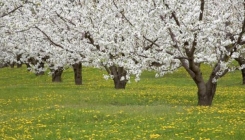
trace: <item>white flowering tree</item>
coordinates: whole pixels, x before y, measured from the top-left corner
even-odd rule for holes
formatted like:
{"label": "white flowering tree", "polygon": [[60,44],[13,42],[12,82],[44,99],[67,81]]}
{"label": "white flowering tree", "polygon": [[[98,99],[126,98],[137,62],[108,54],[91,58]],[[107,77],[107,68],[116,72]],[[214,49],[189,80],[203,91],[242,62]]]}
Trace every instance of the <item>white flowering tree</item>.
{"label": "white flowering tree", "polygon": [[44,45],[39,47],[40,42],[40,38],[36,38],[36,36],[34,36],[35,32],[33,28],[39,19],[36,18],[36,13],[34,9],[40,4],[40,2],[29,0],[11,0],[7,1],[0,1],[1,9],[0,13],[1,19],[0,17],[1,23],[0,21],[1,26],[0,30],[1,34],[1,44],[0,48],[2,52],[0,56],[6,63],[10,63],[12,67],[16,63],[18,67],[23,63],[32,64],[36,64],[35,70],[36,74],[43,74],[43,59],[45,59],[45,51]]}
{"label": "white flowering tree", "polygon": [[[40,53],[40,49],[44,49],[42,56],[48,55],[48,60],[54,69],[67,65],[75,66],[75,71],[81,69],[81,63],[98,67],[103,67],[108,71],[109,77],[113,78],[116,88],[125,88],[127,82],[132,74],[136,75],[136,80],[138,80],[142,69],[155,70],[161,76],[178,68],[182,65],[194,81],[198,89],[198,105],[211,105],[214,97],[217,85],[217,80],[228,72],[236,69],[232,64],[234,59],[242,58],[243,46],[245,43],[244,34],[245,30],[244,7],[245,3],[241,0],[236,0],[232,1],[228,0],[223,1],[207,0],[148,0],[144,1],[140,0],[129,1],[125,0],[96,0],[92,1],[86,0],[82,0],[59,1],[60,0],[48,1],[40,0],[40,2],[35,1],[29,8],[30,9],[24,17],[29,19],[21,24],[28,25],[23,32],[30,28],[32,32],[25,32],[28,41],[27,44],[33,48],[37,43],[40,48],[38,52]],[[205,81],[202,75],[201,64],[211,64],[213,69],[207,81]]]}
{"label": "white flowering tree", "polygon": [[[105,48],[106,54],[114,54],[112,50],[116,50],[115,54],[121,54],[122,58],[127,58],[132,60],[143,68],[157,71],[159,75],[163,75],[167,72],[171,72],[182,65],[197,85],[198,105],[208,106],[212,104],[213,98],[215,94],[218,80],[228,72],[236,69],[232,62],[239,57],[244,50],[242,45],[245,44],[244,34],[245,32],[245,3],[241,0],[232,1],[228,0],[224,1],[204,0],[160,0],[144,1],[138,0],[132,1],[118,0],[120,1],[110,0],[99,0],[96,5],[88,5],[92,3],[87,2],[88,10],[87,18],[91,20],[91,27],[88,26],[93,39],[90,39],[90,43],[102,50]],[[213,68],[207,81],[205,81],[200,66],[205,63],[210,65]],[[122,66],[125,66],[129,63],[125,60]],[[94,40],[98,40],[96,43]]]}
{"label": "white flowering tree", "polygon": [[[21,1],[15,0],[3,1],[1,0],[0,3],[0,39],[0,52],[1,50],[0,58],[1,62],[6,64],[7,63],[11,65],[12,68],[16,62],[18,67],[20,67],[20,56],[22,52],[19,48],[19,46],[17,46],[11,41],[15,40],[16,36],[15,34],[16,32],[20,32],[26,28],[28,28],[26,24],[22,24],[20,23],[24,20],[20,20],[25,17],[21,15],[26,13],[25,12],[27,11],[23,11],[24,7],[28,7],[29,1]],[[22,14],[20,13],[23,12]]]}
{"label": "white flowering tree", "polygon": [[[198,91],[197,90],[198,100],[198,105],[202,105],[207,106],[211,105],[214,97],[217,85],[217,80],[226,74],[227,72],[235,69],[232,63],[235,58],[239,57],[239,55],[243,50],[245,27],[245,2],[241,0],[230,1],[230,0],[223,1],[205,0],[168,0],[136,1],[112,1],[110,2],[119,10],[114,12],[121,14],[124,19],[119,22],[125,25],[124,29],[128,30],[136,36],[133,38],[139,44],[135,46],[143,46],[144,41],[152,45],[147,50],[141,48],[142,52],[140,55],[142,60],[141,63],[150,69],[156,70],[160,75],[164,75],[166,72],[170,72],[182,65],[196,84]],[[202,75],[201,65],[202,63],[210,64],[213,68],[207,81],[205,81]]]}
{"label": "white flowering tree", "polygon": [[[166,23],[167,29],[171,40],[173,44],[173,49],[175,46],[180,54],[174,57],[179,59],[184,67],[195,82],[198,89],[198,105],[211,105],[216,90],[217,80],[228,72],[234,70],[232,63],[233,60],[238,57],[243,50],[245,28],[245,1],[238,0],[236,1],[211,1],[201,0],[199,1],[188,1],[184,2],[189,7],[182,6],[182,4],[177,6],[172,1],[164,2],[165,8],[171,10],[167,18],[165,14],[161,15],[161,20]],[[212,65],[213,69],[207,81],[205,83],[200,66],[203,63],[207,63]],[[170,20],[173,21],[173,24],[168,25]],[[169,20],[165,19],[170,17]]]}
{"label": "white flowering tree", "polygon": [[99,63],[96,63],[97,67],[101,67],[106,69],[108,75],[105,75],[105,78],[112,78],[114,82],[114,87],[117,89],[124,89],[131,75],[135,75],[136,76],[135,80],[138,81],[143,67],[138,61],[140,60],[136,57],[132,57],[132,55],[135,55],[136,48],[134,47],[136,42],[132,39],[135,37],[135,34],[130,32],[131,31],[124,27],[129,25],[126,21],[125,23],[120,22],[124,20],[124,19],[118,10],[118,7],[116,7],[116,3],[113,3],[113,1],[94,1],[92,2],[88,1],[84,1],[81,5],[80,9],[84,9],[84,10],[81,16],[83,22],[79,23],[84,30],[84,36],[83,40],[85,44],[85,46],[89,46],[93,49]]}
{"label": "white flowering tree", "polygon": [[[130,44],[124,44],[130,41],[126,41],[131,37],[128,36],[134,36],[126,30],[120,30],[123,26],[119,25],[118,22],[105,22],[104,16],[108,16],[107,18],[114,18],[114,13],[110,15],[107,15],[108,9],[112,5],[104,5],[103,3],[99,3],[91,1],[61,1],[47,1],[41,4],[41,6],[45,6],[45,8],[39,8],[44,11],[49,16],[44,16],[44,19],[38,23],[35,27],[37,31],[41,32],[48,42],[54,47],[61,48],[71,55],[62,58],[70,60],[77,61],[77,62],[68,62],[73,66],[78,62],[82,62],[84,64],[92,66],[99,68],[105,68],[110,76],[105,76],[105,78],[111,77],[114,80],[115,88],[125,88],[126,84],[129,79],[131,74],[135,74],[138,79],[141,72],[140,65],[136,66],[137,61],[132,59],[131,55],[129,50],[133,48],[126,47]],[[124,35],[127,35],[127,40],[124,39]],[[117,19],[121,21],[121,18]],[[131,40],[132,45],[134,44]],[[127,34],[123,34],[124,32]]]}
{"label": "white flowering tree", "polygon": [[5,63],[10,63],[12,67],[17,62],[17,66],[21,66],[22,63],[26,63],[28,66],[32,65],[33,70],[37,75],[42,74],[45,72],[44,66],[44,62],[47,58],[46,51],[45,47],[48,47],[47,43],[39,36],[37,38],[37,33],[33,29],[37,23],[43,19],[37,19],[37,14],[35,10],[40,4],[40,2],[29,0],[22,0],[24,1],[16,0],[11,0],[7,1],[0,1],[1,7],[1,46],[1,51],[4,53],[1,53],[1,57],[4,59]]}
{"label": "white flowering tree", "polygon": [[39,5],[33,9],[35,12],[35,20],[38,21],[33,28],[34,32],[36,33],[36,37],[32,38],[41,38],[36,42],[41,42],[38,47],[43,46],[40,48],[45,48],[46,55],[47,59],[46,62],[51,70],[52,76],[52,82],[61,82],[61,75],[65,67],[73,67],[74,73],[75,85],[82,85],[82,62],[86,63],[86,59],[84,53],[90,54],[86,49],[85,51],[81,45],[80,40],[81,36],[77,35],[79,32],[73,32],[70,27],[74,26],[61,16],[60,13],[67,14],[68,10],[66,11],[62,9],[68,9],[71,5],[70,1],[65,2],[53,1],[41,1]]}
{"label": "white flowering tree", "polygon": [[[42,0],[38,1],[27,0],[23,1],[14,0],[8,1],[0,2],[1,6],[1,30],[2,34],[1,43],[1,60],[8,62],[23,62],[30,66],[29,69],[36,73],[37,75],[42,74],[47,70],[47,66],[50,68],[52,75],[52,81],[58,82],[61,81],[61,76],[64,67],[72,66],[74,70],[75,80],[76,85],[82,84],[81,65],[81,61],[86,61],[82,55],[84,53],[91,54],[86,50],[82,50],[84,48],[76,49],[80,47],[79,45],[79,39],[75,38],[74,32],[71,32],[66,25],[63,20],[58,13],[62,12],[59,8],[68,8],[69,1],[67,2],[61,3],[58,1],[51,2]],[[16,56],[20,56],[18,55],[21,54],[21,58],[17,59]],[[44,67],[45,62],[48,65]]]}

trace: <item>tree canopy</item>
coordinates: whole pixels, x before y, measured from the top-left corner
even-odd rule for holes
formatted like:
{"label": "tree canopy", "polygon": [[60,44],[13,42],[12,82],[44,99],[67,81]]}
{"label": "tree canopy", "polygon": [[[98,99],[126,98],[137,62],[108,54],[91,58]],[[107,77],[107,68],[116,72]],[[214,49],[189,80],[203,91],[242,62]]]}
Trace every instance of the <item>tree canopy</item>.
{"label": "tree canopy", "polygon": [[[133,0],[95,0],[91,1],[83,0],[75,0],[65,1],[55,0],[51,1],[41,0],[10,0],[12,1],[0,2],[1,7],[0,16],[1,52],[1,60],[12,62],[16,61],[16,55],[21,54],[21,62],[28,62],[29,58],[33,57],[40,62],[44,61],[56,69],[60,67],[70,66],[76,63],[80,62],[86,65],[98,67],[103,67],[109,71],[109,75],[113,75],[113,67],[119,67],[126,71],[123,76],[119,77],[120,80],[129,80],[131,74],[136,75],[136,82],[140,79],[141,70],[153,70],[157,72],[157,77],[173,71],[182,65],[195,82],[198,88],[199,105],[211,105],[216,88],[217,80],[228,72],[235,69],[232,63],[234,59],[239,58],[244,51],[245,38],[244,40],[245,26],[245,1],[239,0],[228,0],[222,1],[208,0]],[[213,68],[208,81],[204,81],[200,67],[202,63],[210,64]],[[245,66],[241,65],[241,69]]]}

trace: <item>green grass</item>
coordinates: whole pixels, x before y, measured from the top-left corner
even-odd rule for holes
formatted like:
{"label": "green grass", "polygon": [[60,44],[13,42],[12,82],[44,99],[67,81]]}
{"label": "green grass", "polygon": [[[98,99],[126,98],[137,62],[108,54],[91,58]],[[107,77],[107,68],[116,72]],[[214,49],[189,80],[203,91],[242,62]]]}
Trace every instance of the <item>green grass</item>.
{"label": "green grass", "polygon": [[[154,78],[154,73],[150,72],[143,73],[141,81],[137,83],[132,80],[130,84],[127,85],[126,90],[114,90],[112,80],[105,81],[102,77],[104,71],[90,68],[84,68],[83,73],[83,86],[74,86],[72,70],[68,70],[63,73],[63,83],[51,83],[51,77],[46,75],[36,77],[33,73],[27,72],[25,68],[17,69],[4,68],[0,70],[0,139],[7,140],[27,140],[31,139],[38,140],[60,140],[78,140],[82,139],[87,140],[120,140],[147,140],[151,139],[168,140],[205,140],[242,140],[245,136],[245,89],[241,82],[241,76],[239,71],[228,74],[219,81],[215,98],[212,107],[201,107],[197,106],[196,88],[194,83],[182,68],[173,74],[168,74],[164,77],[160,78]],[[207,67],[203,67],[203,71],[204,77],[206,72],[211,70]]]}

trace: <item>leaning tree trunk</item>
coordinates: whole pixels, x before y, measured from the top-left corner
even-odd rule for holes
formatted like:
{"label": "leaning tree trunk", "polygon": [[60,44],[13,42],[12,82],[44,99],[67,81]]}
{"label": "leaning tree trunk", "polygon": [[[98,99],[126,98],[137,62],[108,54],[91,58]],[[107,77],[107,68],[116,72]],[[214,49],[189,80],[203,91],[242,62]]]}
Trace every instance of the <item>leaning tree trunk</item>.
{"label": "leaning tree trunk", "polygon": [[63,72],[63,68],[59,68],[55,70],[54,69],[50,69],[52,73],[52,82],[62,82],[62,77],[61,77]]}
{"label": "leaning tree trunk", "polygon": [[76,63],[72,65],[74,73],[74,78],[76,86],[77,85],[82,85],[82,66],[81,62],[77,63]]}
{"label": "leaning tree trunk", "polygon": [[[235,59],[239,64],[240,66],[245,65],[245,59],[241,57]],[[245,68],[243,68],[242,70],[241,68],[242,80],[242,84],[245,85]]]}
{"label": "leaning tree trunk", "polygon": [[127,82],[126,75],[127,73],[123,67],[121,67],[111,66],[110,69],[110,74],[114,76],[113,77],[114,85],[115,89],[125,89],[126,87]]}

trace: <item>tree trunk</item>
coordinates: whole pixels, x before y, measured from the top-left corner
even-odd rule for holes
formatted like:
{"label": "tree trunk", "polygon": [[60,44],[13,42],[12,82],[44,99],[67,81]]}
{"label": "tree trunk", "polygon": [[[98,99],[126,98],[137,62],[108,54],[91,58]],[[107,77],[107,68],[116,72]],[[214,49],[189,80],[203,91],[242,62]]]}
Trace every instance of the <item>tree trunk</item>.
{"label": "tree trunk", "polygon": [[17,68],[21,68],[22,67],[22,63],[17,63]]}
{"label": "tree trunk", "polygon": [[[43,75],[44,75],[44,71],[35,70],[36,72],[36,76]],[[42,62],[40,62],[38,68],[39,70],[40,68],[44,69],[44,63]]]}
{"label": "tree trunk", "polygon": [[28,71],[32,70],[31,69],[31,67],[29,63],[25,63]]}
{"label": "tree trunk", "polygon": [[36,63],[35,59],[32,57],[30,59],[29,57],[26,63],[25,63],[28,71],[32,70],[31,69],[31,65],[29,64],[33,64],[32,65]]}
{"label": "tree trunk", "polygon": [[14,68],[15,64],[14,62],[10,62],[9,65],[11,68]]}
{"label": "tree trunk", "polygon": [[197,85],[198,89],[198,105],[203,106],[211,106],[212,104],[213,99],[216,91],[217,83],[212,83],[212,80],[209,80],[206,84],[203,82]]}
{"label": "tree trunk", "polygon": [[113,75],[113,77],[114,85],[115,89],[125,89],[126,87],[127,82],[126,75],[127,72],[125,71],[123,67],[110,66],[112,67],[110,67],[110,71],[111,73],[109,74]]}
{"label": "tree trunk", "polygon": [[243,68],[242,70],[241,68],[242,78],[242,84],[245,85],[245,68]]}
{"label": "tree trunk", "polygon": [[[235,59],[239,64],[241,66],[245,64],[245,59],[241,57]],[[245,68],[243,68],[242,70],[241,68],[242,80],[242,84],[245,85]]]}
{"label": "tree trunk", "polygon": [[21,68],[22,66],[22,62],[20,61],[21,55],[17,55],[17,68]]}
{"label": "tree trunk", "polygon": [[79,61],[79,63],[76,63],[71,66],[73,66],[74,76],[75,84],[78,85],[82,85],[82,65]]}
{"label": "tree trunk", "polygon": [[[196,65],[192,59],[191,60],[190,58],[189,63],[184,63],[187,62],[183,60],[181,61],[183,66],[185,69],[189,74],[192,78],[196,84],[198,89],[197,96],[198,94],[198,105],[203,106],[211,106],[212,104],[213,99],[216,91],[217,83],[216,81],[213,82],[214,77],[215,78],[219,78],[216,75],[216,74],[220,69],[220,65],[219,63],[215,65],[210,75],[209,79],[206,84],[205,81],[202,75],[202,73],[200,67],[202,65],[197,64]],[[222,73],[224,74],[228,71],[226,71]]]}
{"label": "tree trunk", "polygon": [[61,77],[63,72],[63,68],[59,68],[55,70],[51,69],[52,75],[52,82],[62,82],[62,77]]}
{"label": "tree trunk", "polygon": [[127,84],[126,80],[121,80],[117,78],[114,78],[113,81],[114,81],[114,85],[115,89],[125,89],[126,87],[126,82]]}

